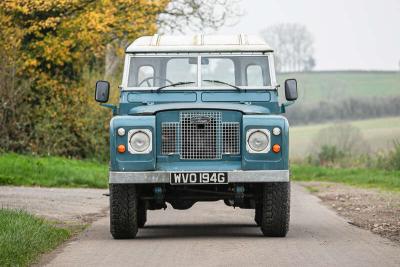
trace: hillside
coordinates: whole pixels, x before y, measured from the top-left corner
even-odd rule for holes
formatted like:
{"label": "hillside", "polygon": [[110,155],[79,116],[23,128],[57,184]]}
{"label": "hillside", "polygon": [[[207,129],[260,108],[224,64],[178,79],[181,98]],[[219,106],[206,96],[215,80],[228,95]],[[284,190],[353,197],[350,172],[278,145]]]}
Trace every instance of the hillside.
{"label": "hillside", "polygon": [[352,98],[376,97],[377,96],[383,97],[400,95],[400,72],[366,71],[326,71],[322,72],[289,73],[279,74],[278,77],[278,81],[282,86],[283,89],[284,80],[288,78],[297,78],[299,89],[299,104],[315,104],[321,101],[336,101],[341,99]]}
{"label": "hillside", "polygon": [[[400,117],[391,117],[385,118],[351,121],[346,123],[348,123],[360,129],[364,140],[367,142],[373,153],[380,151],[384,152],[393,147],[393,141],[400,141]],[[290,157],[293,159],[306,157],[309,153],[313,146],[313,142],[319,131],[334,124],[332,123],[325,123],[323,124],[316,124],[304,126],[299,126],[291,127],[290,132]]]}

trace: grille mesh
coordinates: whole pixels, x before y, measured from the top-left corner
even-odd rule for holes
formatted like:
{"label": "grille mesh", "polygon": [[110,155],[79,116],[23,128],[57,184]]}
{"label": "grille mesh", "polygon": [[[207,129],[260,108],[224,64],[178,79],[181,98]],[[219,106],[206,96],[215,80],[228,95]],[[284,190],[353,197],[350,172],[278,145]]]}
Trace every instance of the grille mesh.
{"label": "grille mesh", "polygon": [[196,160],[210,160],[221,159],[223,154],[240,154],[240,122],[222,122],[222,117],[221,112],[205,112],[181,112],[179,118],[179,122],[165,122],[161,123],[162,133],[161,153],[165,155],[174,154],[179,154],[181,159]]}
{"label": "grille mesh", "polygon": [[240,132],[239,123],[235,122],[226,122],[228,123],[223,123],[222,129],[223,135],[223,154],[239,154],[240,152]]}
{"label": "grille mesh", "polygon": [[161,146],[162,153],[167,155],[169,154],[173,154],[177,153],[177,137],[178,123],[174,122],[166,122],[162,123],[162,148]]}
{"label": "grille mesh", "polygon": [[220,159],[222,155],[219,143],[221,139],[220,127],[221,123],[221,112],[180,112],[180,155],[182,159]]}

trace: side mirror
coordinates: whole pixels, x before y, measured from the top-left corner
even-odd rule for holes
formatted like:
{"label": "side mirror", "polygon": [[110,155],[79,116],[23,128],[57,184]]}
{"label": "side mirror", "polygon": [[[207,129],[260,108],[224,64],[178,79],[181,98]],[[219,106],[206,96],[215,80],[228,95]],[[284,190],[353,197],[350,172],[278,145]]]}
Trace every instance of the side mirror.
{"label": "side mirror", "polygon": [[297,85],[297,80],[295,79],[288,79],[286,80],[285,81],[285,94],[286,100],[291,101],[293,101],[297,99],[298,98]]}
{"label": "side mirror", "polygon": [[95,99],[97,102],[104,103],[108,101],[109,99],[109,95],[110,83],[107,81],[103,81],[101,80],[96,82],[95,93]]}

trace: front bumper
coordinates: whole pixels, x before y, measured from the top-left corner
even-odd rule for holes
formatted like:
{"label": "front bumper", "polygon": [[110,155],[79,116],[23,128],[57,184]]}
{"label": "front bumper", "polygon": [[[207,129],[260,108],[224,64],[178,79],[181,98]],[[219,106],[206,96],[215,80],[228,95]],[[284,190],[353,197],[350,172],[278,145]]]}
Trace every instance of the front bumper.
{"label": "front bumper", "polygon": [[[170,183],[170,172],[164,171],[133,172],[122,172],[110,171],[109,176],[109,184],[143,184],[166,183]],[[289,170],[257,170],[255,171],[228,171],[228,183],[250,183],[273,182],[289,182]]]}

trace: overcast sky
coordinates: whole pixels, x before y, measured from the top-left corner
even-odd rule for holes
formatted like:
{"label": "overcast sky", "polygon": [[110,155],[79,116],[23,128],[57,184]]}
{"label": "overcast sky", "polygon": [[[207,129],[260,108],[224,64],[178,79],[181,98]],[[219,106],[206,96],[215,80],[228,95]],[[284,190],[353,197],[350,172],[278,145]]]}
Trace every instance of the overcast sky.
{"label": "overcast sky", "polygon": [[400,58],[400,0],[242,0],[241,5],[245,13],[238,24],[233,27],[223,27],[217,33],[244,33],[257,34],[264,28],[277,23],[287,22],[304,24],[314,36],[315,46],[316,69],[321,70],[353,69],[372,70],[398,70]]}

